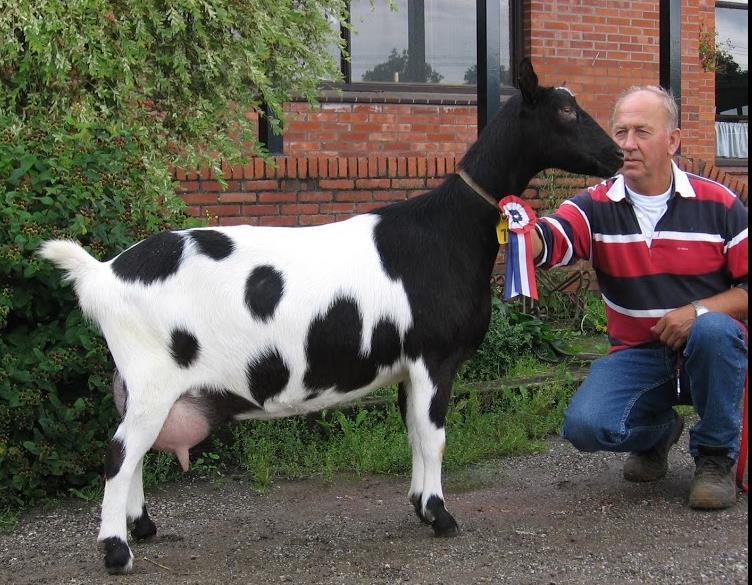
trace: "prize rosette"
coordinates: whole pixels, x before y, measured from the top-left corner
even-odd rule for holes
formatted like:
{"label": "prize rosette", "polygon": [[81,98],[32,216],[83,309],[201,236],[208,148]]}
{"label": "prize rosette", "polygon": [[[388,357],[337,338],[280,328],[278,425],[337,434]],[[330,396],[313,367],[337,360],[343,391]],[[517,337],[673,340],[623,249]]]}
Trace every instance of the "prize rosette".
{"label": "prize rosette", "polygon": [[534,229],[536,216],[534,210],[523,200],[517,196],[509,195],[499,201],[499,207],[502,214],[508,221],[509,237],[506,259],[506,268],[504,292],[504,300],[510,299],[520,294],[534,299],[538,298],[534,269],[531,231]]}

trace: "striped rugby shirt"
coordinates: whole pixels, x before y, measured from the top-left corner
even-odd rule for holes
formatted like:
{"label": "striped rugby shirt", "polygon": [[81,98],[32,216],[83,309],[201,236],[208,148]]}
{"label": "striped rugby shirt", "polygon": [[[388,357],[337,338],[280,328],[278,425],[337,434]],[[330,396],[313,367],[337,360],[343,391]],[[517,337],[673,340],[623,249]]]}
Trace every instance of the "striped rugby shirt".
{"label": "striped rugby shirt", "polygon": [[717,182],[681,171],[672,161],[674,190],[666,211],[657,223],[651,245],[644,237],[621,175],[602,182],[562,203],[554,214],[538,220],[535,226],[545,245],[536,265],[545,268],[569,265],[580,259],[591,260],[606,307],[610,352],[655,341],[650,329],[664,315],[671,310],[738,286],[747,290],[748,266],[748,212],[733,192]]}

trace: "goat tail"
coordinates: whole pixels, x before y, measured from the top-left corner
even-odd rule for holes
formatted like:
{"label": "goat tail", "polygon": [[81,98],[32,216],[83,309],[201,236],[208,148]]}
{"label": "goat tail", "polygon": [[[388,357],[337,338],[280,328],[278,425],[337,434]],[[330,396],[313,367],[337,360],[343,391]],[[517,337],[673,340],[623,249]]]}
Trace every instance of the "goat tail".
{"label": "goat tail", "polygon": [[57,267],[65,272],[65,281],[72,281],[77,284],[83,281],[87,275],[98,270],[102,264],[92,256],[78,243],[70,240],[51,240],[43,242],[37,253],[51,262]]}
{"label": "goat tail", "polygon": [[112,311],[111,295],[104,294],[112,289],[112,274],[107,264],[99,261],[87,252],[79,243],[69,240],[50,240],[43,243],[37,251],[38,255],[50,261],[58,268],[65,272],[63,280],[67,282],[72,282],[80,306],[85,313],[99,323],[103,315]]}

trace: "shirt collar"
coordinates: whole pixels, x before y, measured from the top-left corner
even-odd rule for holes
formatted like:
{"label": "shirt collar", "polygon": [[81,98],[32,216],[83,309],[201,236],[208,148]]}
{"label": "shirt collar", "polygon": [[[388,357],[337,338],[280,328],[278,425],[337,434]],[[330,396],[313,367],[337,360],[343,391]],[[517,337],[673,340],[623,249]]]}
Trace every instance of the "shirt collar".
{"label": "shirt collar", "polygon": [[[685,198],[695,198],[696,194],[692,186],[686,173],[679,168],[673,160],[671,160],[672,168],[674,189],[675,193]],[[609,199],[615,202],[621,201],[626,198],[626,192],[624,179],[623,175],[619,174],[615,178],[614,182],[609,189],[606,194]]]}

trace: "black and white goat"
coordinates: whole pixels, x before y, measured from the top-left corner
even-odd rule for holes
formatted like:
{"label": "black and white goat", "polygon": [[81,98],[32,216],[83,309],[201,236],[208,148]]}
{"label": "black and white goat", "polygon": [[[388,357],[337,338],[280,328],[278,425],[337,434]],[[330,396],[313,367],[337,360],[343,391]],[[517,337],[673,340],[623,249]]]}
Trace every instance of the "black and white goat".
{"label": "black and white goat", "polygon": [[[433,191],[339,223],[307,228],[220,227],[161,233],[141,241],[106,263],[97,261],[75,242],[57,240],[44,243],[39,253],[67,272],[84,312],[100,326],[116,364],[115,394],[123,416],[108,450],[105,463],[106,482],[98,540],[106,545],[105,565],[110,572],[129,572],[134,558],[127,543],[127,524],[132,521],[134,538],[151,537],[157,530],[146,511],[142,486],[142,459],[151,447],[175,451],[184,467],[188,466],[188,450],[227,419],[282,417],[314,411],[357,398],[384,385],[399,383],[399,405],[406,424],[413,461],[409,497],[420,519],[432,524],[435,535],[450,536],[459,532],[454,518],[445,509],[441,483],[441,463],[445,440],[444,426],[454,373],[480,344],[488,328],[491,300],[490,277],[498,249],[495,229],[500,212],[454,173]],[[535,173],[548,167],[607,178],[622,166],[621,151],[565,89],[541,87],[528,60],[521,65],[520,94],[510,99],[461,161],[460,168],[494,198],[521,193]]]}

